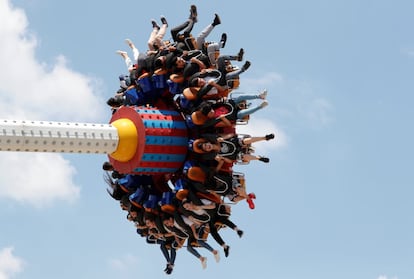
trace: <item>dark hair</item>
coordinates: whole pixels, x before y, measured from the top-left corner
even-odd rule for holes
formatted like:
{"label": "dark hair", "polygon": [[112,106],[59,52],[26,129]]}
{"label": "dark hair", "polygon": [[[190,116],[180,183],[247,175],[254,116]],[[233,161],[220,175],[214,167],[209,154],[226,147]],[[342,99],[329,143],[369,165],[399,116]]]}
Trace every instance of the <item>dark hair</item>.
{"label": "dark hair", "polygon": [[211,105],[207,103],[202,103],[204,104],[200,106],[200,111],[203,115],[207,116],[210,111],[212,110],[212,106]]}
{"label": "dark hair", "polygon": [[106,103],[107,103],[108,106],[115,107],[119,107],[123,104],[122,102],[122,98],[112,97],[108,99]]}
{"label": "dark hair", "polygon": [[182,205],[187,204],[191,202],[191,200],[187,198],[184,198],[181,203]]}
{"label": "dark hair", "polygon": [[167,219],[174,218],[173,215],[169,214],[170,213],[166,213],[161,216],[162,221],[169,220]]}
{"label": "dark hair", "polygon": [[144,215],[144,220],[155,221],[155,217],[153,213],[147,212],[145,212]]}
{"label": "dark hair", "polygon": [[128,207],[128,212],[131,206],[131,202],[130,204],[129,196],[128,195],[124,195],[121,199],[120,201],[120,205]]}
{"label": "dark hair", "polygon": [[164,67],[165,63],[164,64],[164,59],[161,57],[159,57],[155,60],[154,65],[155,69],[158,69]]}
{"label": "dark hair", "polygon": [[191,77],[188,84],[189,84],[189,87],[198,87],[198,77]]}
{"label": "dark hair", "polygon": [[114,179],[118,179],[123,177],[123,175],[121,175],[118,171],[114,170],[113,171],[111,175],[112,178]]}
{"label": "dark hair", "polygon": [[177,58],[177,57],[174,53],[170,53],[166,55],[166,59],[165,64],[167,69],[172,69],[176,62]]}
{"label": "dark hair", "polygon": [[107,162],[104,162],[102,166],[103,170],[110,171],[108,170],[113,170],[113,166],[112,165],[110,162],[106,161]]}

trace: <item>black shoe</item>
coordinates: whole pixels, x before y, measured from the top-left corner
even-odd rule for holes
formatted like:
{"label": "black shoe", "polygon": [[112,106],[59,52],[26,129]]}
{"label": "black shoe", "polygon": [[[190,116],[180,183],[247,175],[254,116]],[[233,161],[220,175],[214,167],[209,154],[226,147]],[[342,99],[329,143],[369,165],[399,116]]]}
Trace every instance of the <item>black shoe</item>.
{"label": "black shoe", "polygon": [[165,271],[167,275],[168,274],[171,274],[173,270],[173,266],[172,265],[168,265]]}
{"label": "black shoe", "polygon": [[242,230],[238,230],[237,233],[240,238],[243,236],[243,231]]}
{"label": "black shoe", "polygon": [[212,26],[215,26],[221,24],[221,21],[219,16],[217,15],[219,14],[215,14],[215,17],[213,21]]}
{"label": "black shoe", "polygon": [[195,5],[191,5],[190,10],[190,19],[191,19],[195,22],[197,22],[197,7]]}
{"label": "black shoe", "polygon": [[247,70],[250,66],[251,65],[250,61],[246,61],[244,65],[242,66],[242,70],[243,72]]}
{"label": "black shoe", "polygon": [[230,248],[227,244],[226,247],[225,246],[224,251],[225,257],[228,257],[229,253],[229,250]]}
{"label": "black shoe", "polygon": [[155,28],[160,29],[160,28],[155,20],[151,20],[151,21],[153,28]]}
{"label": "black shoe", "polygon": [[274,139],[275,137],[275,135],[273,134],[269,134],[265,136],[265,138],[267,141],[271,139]]}
{"label": "black shoe", "polygon": [[166,24],[168,27],[168,24],[166,19],[163,15],[160,19],[162,23],[162,24]]}
{"label": "black shoe", "polygon": [[261,157],[257,160],[264,162],[265,163],[269,163],[270,159],[266,157]]}
{"label": "black shoe", "polygon": [[228,34],[224,33],[221,35],[220,46],[222,48],[224,48],[227,40],[227,35]]}
{"label": "black shoe", "polygon": [[242,61],[243,60],[244,50],[245,49],[241,48],[237,56],[238,58],[237,59],[238,61]]}

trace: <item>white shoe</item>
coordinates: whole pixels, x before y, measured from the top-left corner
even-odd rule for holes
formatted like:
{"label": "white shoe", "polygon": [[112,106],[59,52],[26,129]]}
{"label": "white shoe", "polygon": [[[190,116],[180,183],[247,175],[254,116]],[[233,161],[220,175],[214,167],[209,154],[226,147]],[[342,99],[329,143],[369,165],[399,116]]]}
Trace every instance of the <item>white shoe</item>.
{"label": "white shoe", "polygon": [[264,100],[265,99],[266,99],[268,91],[267,93],[267,89],[266,89],[262,91],[263,92],[259,94],[259,97]]}
{"label": "white shoe", "polygon": [[263,108],[267,106],[268,105],[268,101],[266,100],[265,100],[260,104],[260,108]]}
{"label": "white shoe", "polygon": [[215,250],[213,252],[215,260],[217,263],[220,261],[220,256],[219,251]]}
{"label": "white shoe", "polygon": [[201,257],[200,260],[201,260],[201,264],[203,269],[206,269],[207,265],[207,258],[205,257]]}
{"label": "white shoe", "polygon": [[133,48],[133,44],[131,40],[127,38],[126,40],[125,38],[125,41],[131,49]]}
{"label": "white shoe", "polygon": [[127,52],[125,51],[117,50],[116,53],[122,56],[123,56],[127,55]]}

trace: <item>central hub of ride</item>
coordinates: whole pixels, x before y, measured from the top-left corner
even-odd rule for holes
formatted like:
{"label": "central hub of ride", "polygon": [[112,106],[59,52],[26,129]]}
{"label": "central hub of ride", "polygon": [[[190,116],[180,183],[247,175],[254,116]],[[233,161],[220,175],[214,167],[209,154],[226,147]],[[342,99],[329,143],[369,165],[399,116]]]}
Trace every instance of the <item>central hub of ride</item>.
{"label": "central hub of ride", "polygon": [[[188,135],[188,131],[185,121],[180,113],[172,109],[167,108],[161,109],[155,107],[137,106],[126,106],[118,109],[113,115],[110,121],[111,125],[118,126],[120,140],[117,154],[113,154],[109,155],[109,160],[117,170],[123,173],[140,174],[156,174],[173,173],[182,167],[187,155]],[[136,142],[131,138],[134,133],[136,134]],[[131,131],[131,122],[135,128],[135,131]],[[129,125],[119,125],[119,123],[127,122]],[[131,149],[135,151],[131,155]]]}

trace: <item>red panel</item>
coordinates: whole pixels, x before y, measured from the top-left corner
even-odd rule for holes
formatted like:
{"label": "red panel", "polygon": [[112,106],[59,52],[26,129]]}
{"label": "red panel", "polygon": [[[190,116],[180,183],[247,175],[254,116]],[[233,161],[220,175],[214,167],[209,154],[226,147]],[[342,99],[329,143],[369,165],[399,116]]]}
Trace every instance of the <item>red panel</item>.
{"label": "red panel", "polygon": [[181,167],[183,163],[184,162],[165,162],[147,161],[141,161],[139,167],[140,168],[174,168],[176,169]]}
{"label": "red panel", "polygon": [[108,156],[110,162],[118,172],[123,173],[129,173],[133,171],[139,164],[144,151],[145,143],[145,128],[140,116],[135,110],[134,107],[121,107],[113,114],[110,123],[111,123],[119,119],[124,118],[131,120],[134,124],[137,129],[138,133],[138,147],[133,157],[130,161],[126,162],[120,162],[112,158],[113,157]]}
{"label": "red panel", "polygon": [[187,138],[188,134],[188,131],[185,129],[174,129],[156,128],[145,128],[146,134],[146,135],[153,136],[170,136],[183,137]]}
{"label": "red panel", "polygon": [[145,148],[145,152],[146,154],[150,153],[167,154],[181,154],[185,155],[188,151],[187,146],[177,146],[157,145],[146,145]]}

